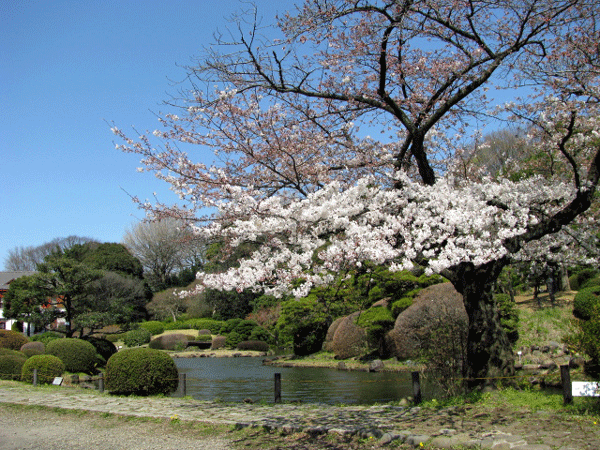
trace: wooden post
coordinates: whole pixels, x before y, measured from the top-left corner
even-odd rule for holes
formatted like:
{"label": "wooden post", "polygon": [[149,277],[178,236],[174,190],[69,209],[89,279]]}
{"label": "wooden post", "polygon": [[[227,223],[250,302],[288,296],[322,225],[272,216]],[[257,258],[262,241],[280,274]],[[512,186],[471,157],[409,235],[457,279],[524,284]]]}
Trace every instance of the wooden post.
{"label": "wooden post", "polygon": [[561,376],[562,388],[563,391],[564,405],[573,403],[572,387],[570,377],[569,365],[560,365]]}
{"label": "wooden post", "polygon": [[33,371],[33,386],[37,386],[38,382],[38,369],[34,368]]}
{"label": "wooden post", "polygon": [[412,378],[413,390],[414,404],[417,405],[421,403],[422,402],[422,398],[420,382],[420,373],[417,371],[411,373]]}
{"label": "wooden post", "polygon": [[100,393],[103,393],[104,391],[104,377],[103,373],[100,373],[98,379],[98,389]]}
{"label": "wooden post", "polygon": [[187,389],[186,382],[186,374],[179,374],[179,381],[178,390],[179,394],[182,398],[186,396]]}
{"label": "wooden post", "polygon": [[281,373],[275,373],[274,376],[274,402],[276,403],[280,403],[281,401]]}

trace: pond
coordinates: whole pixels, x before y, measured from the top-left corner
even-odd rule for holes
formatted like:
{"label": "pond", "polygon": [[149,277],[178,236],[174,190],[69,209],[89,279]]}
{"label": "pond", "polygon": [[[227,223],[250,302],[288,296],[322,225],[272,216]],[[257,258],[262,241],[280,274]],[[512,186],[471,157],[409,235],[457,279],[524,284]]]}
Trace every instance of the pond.
{"label": "pond", "polygon": [[[281,373],[281,394],[283,402],[296,402],[338,404],[370,404],[397,401],[412,395],[411,373],[407,372],[381,372],[373,373],[320,368],[288,368],[268,366],[263,365],[263,358],[241,357],[239,358],[176,358],[175,362],[181,374],[186,374],[187,395],[199,400],[234,402],[240,402],[248,398],[255,402],[261,401],[274,402],[274,373]],[[422,381],[423,399],[431,398],[432,389],[426,381]]]}

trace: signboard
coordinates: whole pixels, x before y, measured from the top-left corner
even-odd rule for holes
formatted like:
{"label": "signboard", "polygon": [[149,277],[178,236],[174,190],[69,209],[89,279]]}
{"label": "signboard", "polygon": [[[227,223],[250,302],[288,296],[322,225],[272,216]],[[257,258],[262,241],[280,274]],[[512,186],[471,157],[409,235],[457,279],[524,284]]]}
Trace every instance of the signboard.
{"label": "signboard", "polygon": [[572,396],[600,397],[600,382],[572,382]]}
{"label": "signboard", "polygon": [[62,377],[55,377],[52,384],[58,386],[62,385],[63,379]]}

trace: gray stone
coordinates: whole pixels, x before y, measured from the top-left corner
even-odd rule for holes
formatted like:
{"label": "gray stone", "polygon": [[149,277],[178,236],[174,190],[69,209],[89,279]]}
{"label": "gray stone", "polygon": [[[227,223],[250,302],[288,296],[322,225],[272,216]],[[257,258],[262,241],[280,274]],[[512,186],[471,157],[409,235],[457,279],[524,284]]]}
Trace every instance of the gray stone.
{"label": "gray stone", "polygon": [[416,447],[421,445],[419,444],[425,444],[430,438],[430,436],[426,435],[409,435],[404,442],[407,444],[415,446]]}
{"label": "gray stone", "polygon": [[369,372],[378,372],[384,369],[384,363],[379,359],[375,359],[377,360],[373,360],[369,365]]}

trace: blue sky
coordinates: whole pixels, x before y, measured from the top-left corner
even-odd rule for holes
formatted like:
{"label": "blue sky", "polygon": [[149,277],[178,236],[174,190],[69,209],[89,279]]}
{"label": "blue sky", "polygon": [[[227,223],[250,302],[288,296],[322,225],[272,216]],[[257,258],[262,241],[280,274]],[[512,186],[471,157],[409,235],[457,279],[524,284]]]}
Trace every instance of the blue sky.
{"label": "blue sky", "polygon": [[[120,242],[125,230],[144,217],[126,193],[149,199],[155,191],[161,200],[174,201],[166,185],[147,173],[136,173],[140,157],[116,151],[114,137],[107,122],[126,130],[133,126],[139,131],[154,130],[158,124],[154,113],[167,110],[160,104],[179,89],[170,80],[181,81],[186,72],[178,66],[190,63],[190,59],[213,41],[213,33],[228,26],[224,18],[245,6],[237,0],[0,0],[0,269],[2,269],[9,250],[19,246],[36,246],[58,237],[75,235],[95,238],[103,242]],[[294,0],[254,0],[264,23],[270,23],[275,13],[292,9]]]}

